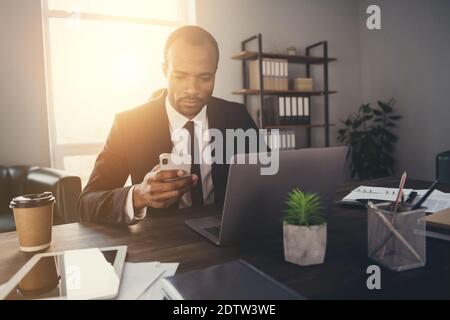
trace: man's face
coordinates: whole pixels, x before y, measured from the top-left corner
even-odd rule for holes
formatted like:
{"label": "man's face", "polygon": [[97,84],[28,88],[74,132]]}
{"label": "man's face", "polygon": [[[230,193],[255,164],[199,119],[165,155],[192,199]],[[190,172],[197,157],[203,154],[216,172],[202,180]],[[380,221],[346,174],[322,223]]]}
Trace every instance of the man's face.
{"label": "man's face", "polygon": [[168,82],[168,96],[171,103],[177,111],[190,119],[194,118],[200,111],[207,102],[211,96],[214,88],[215,74],[217,67],[217,57],[213,46],[207,42],[197,45],[190,44],[181,39],[177,39],[170,47],[167,56],[167,60],[163,65],[163,70]]}

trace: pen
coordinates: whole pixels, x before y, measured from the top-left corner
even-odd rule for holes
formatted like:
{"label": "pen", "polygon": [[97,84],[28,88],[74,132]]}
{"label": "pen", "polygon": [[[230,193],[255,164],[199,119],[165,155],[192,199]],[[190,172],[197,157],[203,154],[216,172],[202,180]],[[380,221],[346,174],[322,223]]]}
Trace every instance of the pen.
{"label": "pen", "polygon": [[416,204],[414,204],[411,210],[415,210],[421,207],[421,206],[425,201],[431,194],[436,187],[439,181],[439,179],[437,179],[430,187],[424,195],[420,199]]}
{"label": "pen", "polygon": [[417,194],[417,192],[416,191],[412,191],[409,195],[407,199],[406,198],[406,203],[412,203],[412,201],[416,198]]}

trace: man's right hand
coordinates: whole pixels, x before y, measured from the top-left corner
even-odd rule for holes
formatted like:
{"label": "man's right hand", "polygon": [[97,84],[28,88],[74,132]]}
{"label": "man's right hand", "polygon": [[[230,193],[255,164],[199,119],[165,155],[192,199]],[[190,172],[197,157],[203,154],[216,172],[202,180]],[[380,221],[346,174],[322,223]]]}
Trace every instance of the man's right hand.
{"label": "man's right hand", "polygon": [[[186,172],[179,170],[160,170],[159,165],[158,165],[153,168],[151,172],[147,173],[142,182],[134,187],[133,194],[133,207],[136,209],[141,209],[145,207],[162,208],[167,208],[179,200],[183,195],[185,193],[191,190],[198,182],[198,177],[195,175],[186,175]],[[172,181],[168,181],[166,180],[177,179]]]}

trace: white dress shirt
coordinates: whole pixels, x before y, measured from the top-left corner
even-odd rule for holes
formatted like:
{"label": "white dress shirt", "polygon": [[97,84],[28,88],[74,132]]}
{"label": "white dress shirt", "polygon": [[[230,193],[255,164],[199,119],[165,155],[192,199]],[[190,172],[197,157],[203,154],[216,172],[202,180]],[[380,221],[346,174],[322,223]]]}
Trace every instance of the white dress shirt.
{"label": "white dress shirt", "polygon": [[[193,118],[195,134],[201,150],[202,150],[201,154],[211,154],[208,130],[207,105],[205,105],[199,113]],[[200,164],[201,179],[203,195],[203,200],[205,205],[214,203],[214,188],[212,178],[211,165],[202,161]],[[182,129],[189,120],[189,119],[177,111],[171,104],[167,96],[165,102],[165,107],[169,122],[169,128],[171,136],[174,131]],[[128,193],[125,210],[126,214],[127,223],[131,224],[145,218],[147,212],[146,207],[139,210],[134,210],[132,197],[134,186],[132,186]],[[183,150],[188,150],[187,145],[188,141],[177,141],[171,138],[173,146],[171,153],[181,154]],[[187,192],[180,198],[179,205],[180,209],[192,206],[191,193]],[[198,135],[202,134],[203,138]]]}

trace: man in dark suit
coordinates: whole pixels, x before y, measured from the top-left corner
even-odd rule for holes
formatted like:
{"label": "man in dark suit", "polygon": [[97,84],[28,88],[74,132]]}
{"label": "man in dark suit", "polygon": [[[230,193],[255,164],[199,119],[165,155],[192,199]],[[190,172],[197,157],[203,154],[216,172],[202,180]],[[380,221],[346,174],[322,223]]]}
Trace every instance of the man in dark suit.
{"label": "man in dark suit", "polygon": [[[225,129],[257,129],[243,105],[212,97],[219,56],[218,46],[211,34],[198,26],[185,26],[174,31],[167,39],[164,54],[163,70],[167,80],[167,89],[162,91],[158,97],[139,107],[117,114],[103,150],[98,156],[91,176],[78,201],[78,209],[81,220],[108,223],[133,224],[142,219],[153,210],[161,208],[176,207],[198,207],[214,203],[219,204],[223,202],[227,182],[228,164],[191,163],[191,174],[178,170],[161,171],[158,164],[160,153],[177,153],[180,147],[179,142],[174,140],[172,134],[175,130],[186,129],[194,139],[190,139],[192,150],[199,150],[206,154],[215,153],[199,137],[210,129],[218,129],[225,138]],[[123,187],[130,174],[133,186]],[[246,145],[246,152],[250,151]]]}

